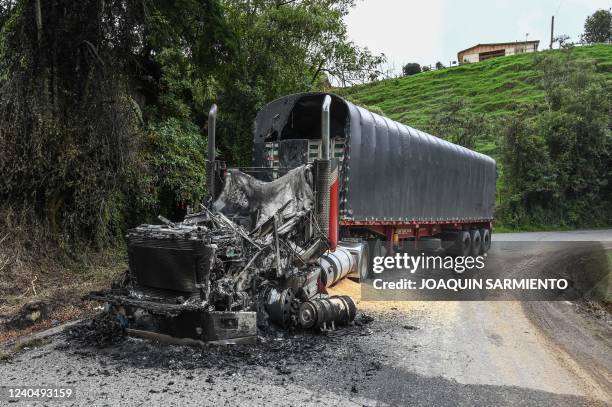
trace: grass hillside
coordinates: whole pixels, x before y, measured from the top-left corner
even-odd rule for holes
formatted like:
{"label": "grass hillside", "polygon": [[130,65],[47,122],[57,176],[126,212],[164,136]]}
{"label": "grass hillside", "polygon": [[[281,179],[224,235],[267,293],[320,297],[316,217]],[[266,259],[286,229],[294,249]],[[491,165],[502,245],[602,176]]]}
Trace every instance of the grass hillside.
{"label": "grass hillside", "polygon": [[[503,116],[522,106],[529,106],[544,99],[544,92],[536,87],[537,72],[534,67],[534,54],[521,54],[512,56],[496,58],[478,63],[422,73],[406,77],[381,81],[361,86],[339,89],[338,93],[354,103],[383,113],[393,119],[416,128],[427,129],[429,120],[449,97],[459,98],[465,100],[469,109],[476,113],[481,113],[493,118]],[[612,45],[595,45],[575,48],[573,52],[576,59],[591,60],[599,74],[606,76],[612,82]],[[558,49],[543,53],[559,53]]]}
{"label": "grass hillside", "polygon": [[340,95],[359,105],[403,123],[488,155],[497,160],[499,175],[497,185],[497,224],[513,230],[548,229],[609,226],[612,218],[612,115],[612,45],[594,45],[565,50],[554,50],[496,58],[485,61],[337,90]]}

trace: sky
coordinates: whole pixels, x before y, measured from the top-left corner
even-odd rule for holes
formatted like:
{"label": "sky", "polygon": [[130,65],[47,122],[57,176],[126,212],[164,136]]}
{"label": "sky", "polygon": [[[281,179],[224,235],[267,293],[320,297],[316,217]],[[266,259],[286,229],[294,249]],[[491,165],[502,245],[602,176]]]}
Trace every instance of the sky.
{"label": "sky", "polygon": [[612,9],[612,0],[426,0],[357,0],[357,6],[344,18],[348,28],[349,38],[359,45],[368,47],[373,53],[384,53],[389,61],[386,68],[398,73],[406,62],[417,62],[422,65],[433,65],[439,60],[445,65],[457,60],[458,51],[480,43],[540,40],[539,49],[548,48],[550,41],[550,28],[551,16],[555,14],[555,36],[565,34],[578,42],[586,17],[598,9]]}

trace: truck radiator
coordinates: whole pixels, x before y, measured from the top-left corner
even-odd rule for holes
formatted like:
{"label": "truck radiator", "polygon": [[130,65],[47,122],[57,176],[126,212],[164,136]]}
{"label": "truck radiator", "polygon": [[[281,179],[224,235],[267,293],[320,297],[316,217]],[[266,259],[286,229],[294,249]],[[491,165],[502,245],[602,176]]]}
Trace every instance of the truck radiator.
{"label": "truck radiator", "polygon": [[173,239],[165,239],[131,236],[128,243],[128,252],[131,275],[135,279],[139,286],[144,287],[188,293],[195,293],[200,291],[198,286],[201,282],[204,271],[210,269],[209,262],[212,256],[212,248],[199,240]]}

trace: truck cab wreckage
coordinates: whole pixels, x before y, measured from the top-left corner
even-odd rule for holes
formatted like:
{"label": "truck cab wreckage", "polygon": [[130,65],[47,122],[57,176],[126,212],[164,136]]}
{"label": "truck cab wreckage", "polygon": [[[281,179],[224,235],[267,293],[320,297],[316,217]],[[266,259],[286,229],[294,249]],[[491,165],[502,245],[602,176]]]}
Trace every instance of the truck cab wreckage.
{"label": "truck cab wreckage", "polygon": [[124,280],[110,289],[89,294],[87,298],[107,303],[107,307],[130,333],[146,337],[159,336],[202,342],[233,343],[255,339],[259,329],[274,326],[327,330],[352,322],[356,314],[355,302],[348,296],[328,296],[325,289],[350,274],[362,279],[370,277],[370,259],[409,245],[418,250],[422,241],[430,248],[445,242],[459,255],[482,253],[488,251],[495,199],[495,162],[490,158],[377,115],[333,95],[322,93],[288,95],[265,106],[255,120],[253,168],[228,170],[224,162],[215,160],[215,105],[210,109],[208,125],[208,175],[209,199],[200,212],[188,214],[180,224],[161,218],[163,225],[142,225],[128,232],[129,269]]}
{"label": "truck cab wreckage", "polygon": [[[335,281],[357,264],[346,250],[339,259],[330,251],[326,234],[329,212],[319,210],[329,202],[318,202],[316,191],[330,176],[313,175],[313,165],[305,164],[292,169],[277,179],[266,182],[235,169],[226,170],[213,159],[209,166],[210,204],[201,206],[200,212],[187,215],[181,223],[173,223],[160,216],[164,225],[142,225],[128,232],[129,269],[124,280],[111,289],[88,294],[87,298],[107,303],[107,310],[114,313],[128,331],[139,336],[183,338],[205,342],[232,343],[247,341],[257,336],[257,329],[273,324],[282,328],[294,326],[327,330],[354,320],[356,313],[355,302],[348,296],[326,297],[321,281],[322,263],[328,265],[323,281]],[[214,158],[216,105],[212,107],[209,118],[209,157]],[[221,170],[225,174],[219,195],[214,192]],[[329,125],[323,122],[323,134],[329,133]]]}

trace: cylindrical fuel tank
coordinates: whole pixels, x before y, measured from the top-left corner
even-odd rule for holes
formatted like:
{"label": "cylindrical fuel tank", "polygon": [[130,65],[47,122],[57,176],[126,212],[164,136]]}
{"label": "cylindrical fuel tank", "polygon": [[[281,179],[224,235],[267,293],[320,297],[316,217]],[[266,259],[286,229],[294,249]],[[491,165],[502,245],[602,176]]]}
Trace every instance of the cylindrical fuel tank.
{"label": "cylindrical fuel tank", "polygon": [[367,242],[359,241],[351,241],[343,240],[338,244],[343,248],[347,250],[352,254],[355,261],[356,262],[354,271],[356,271],[360,279],[366,279],[368,273],[369,261],[369,253],[368,246]]}
{"label": "cylindrical fuel tank", "polygon": [[333,297],[318,299],[312,299],[301,304],[299,312],[299,321],[301,326],[305,328],[332,328],[336,325],[344,325],[353,321],[356,314],[356,306],[351,297],[345,296],[333,296]]}
{"label": "cylindrical fuel tank", "polygon": [[327,252],[320,257],[319,262],[321,269],[321,283],[326,287],[330,287],[348,274],[356,268],[356,264],[355,259],[348,249],[338,246],[334,252]]}

